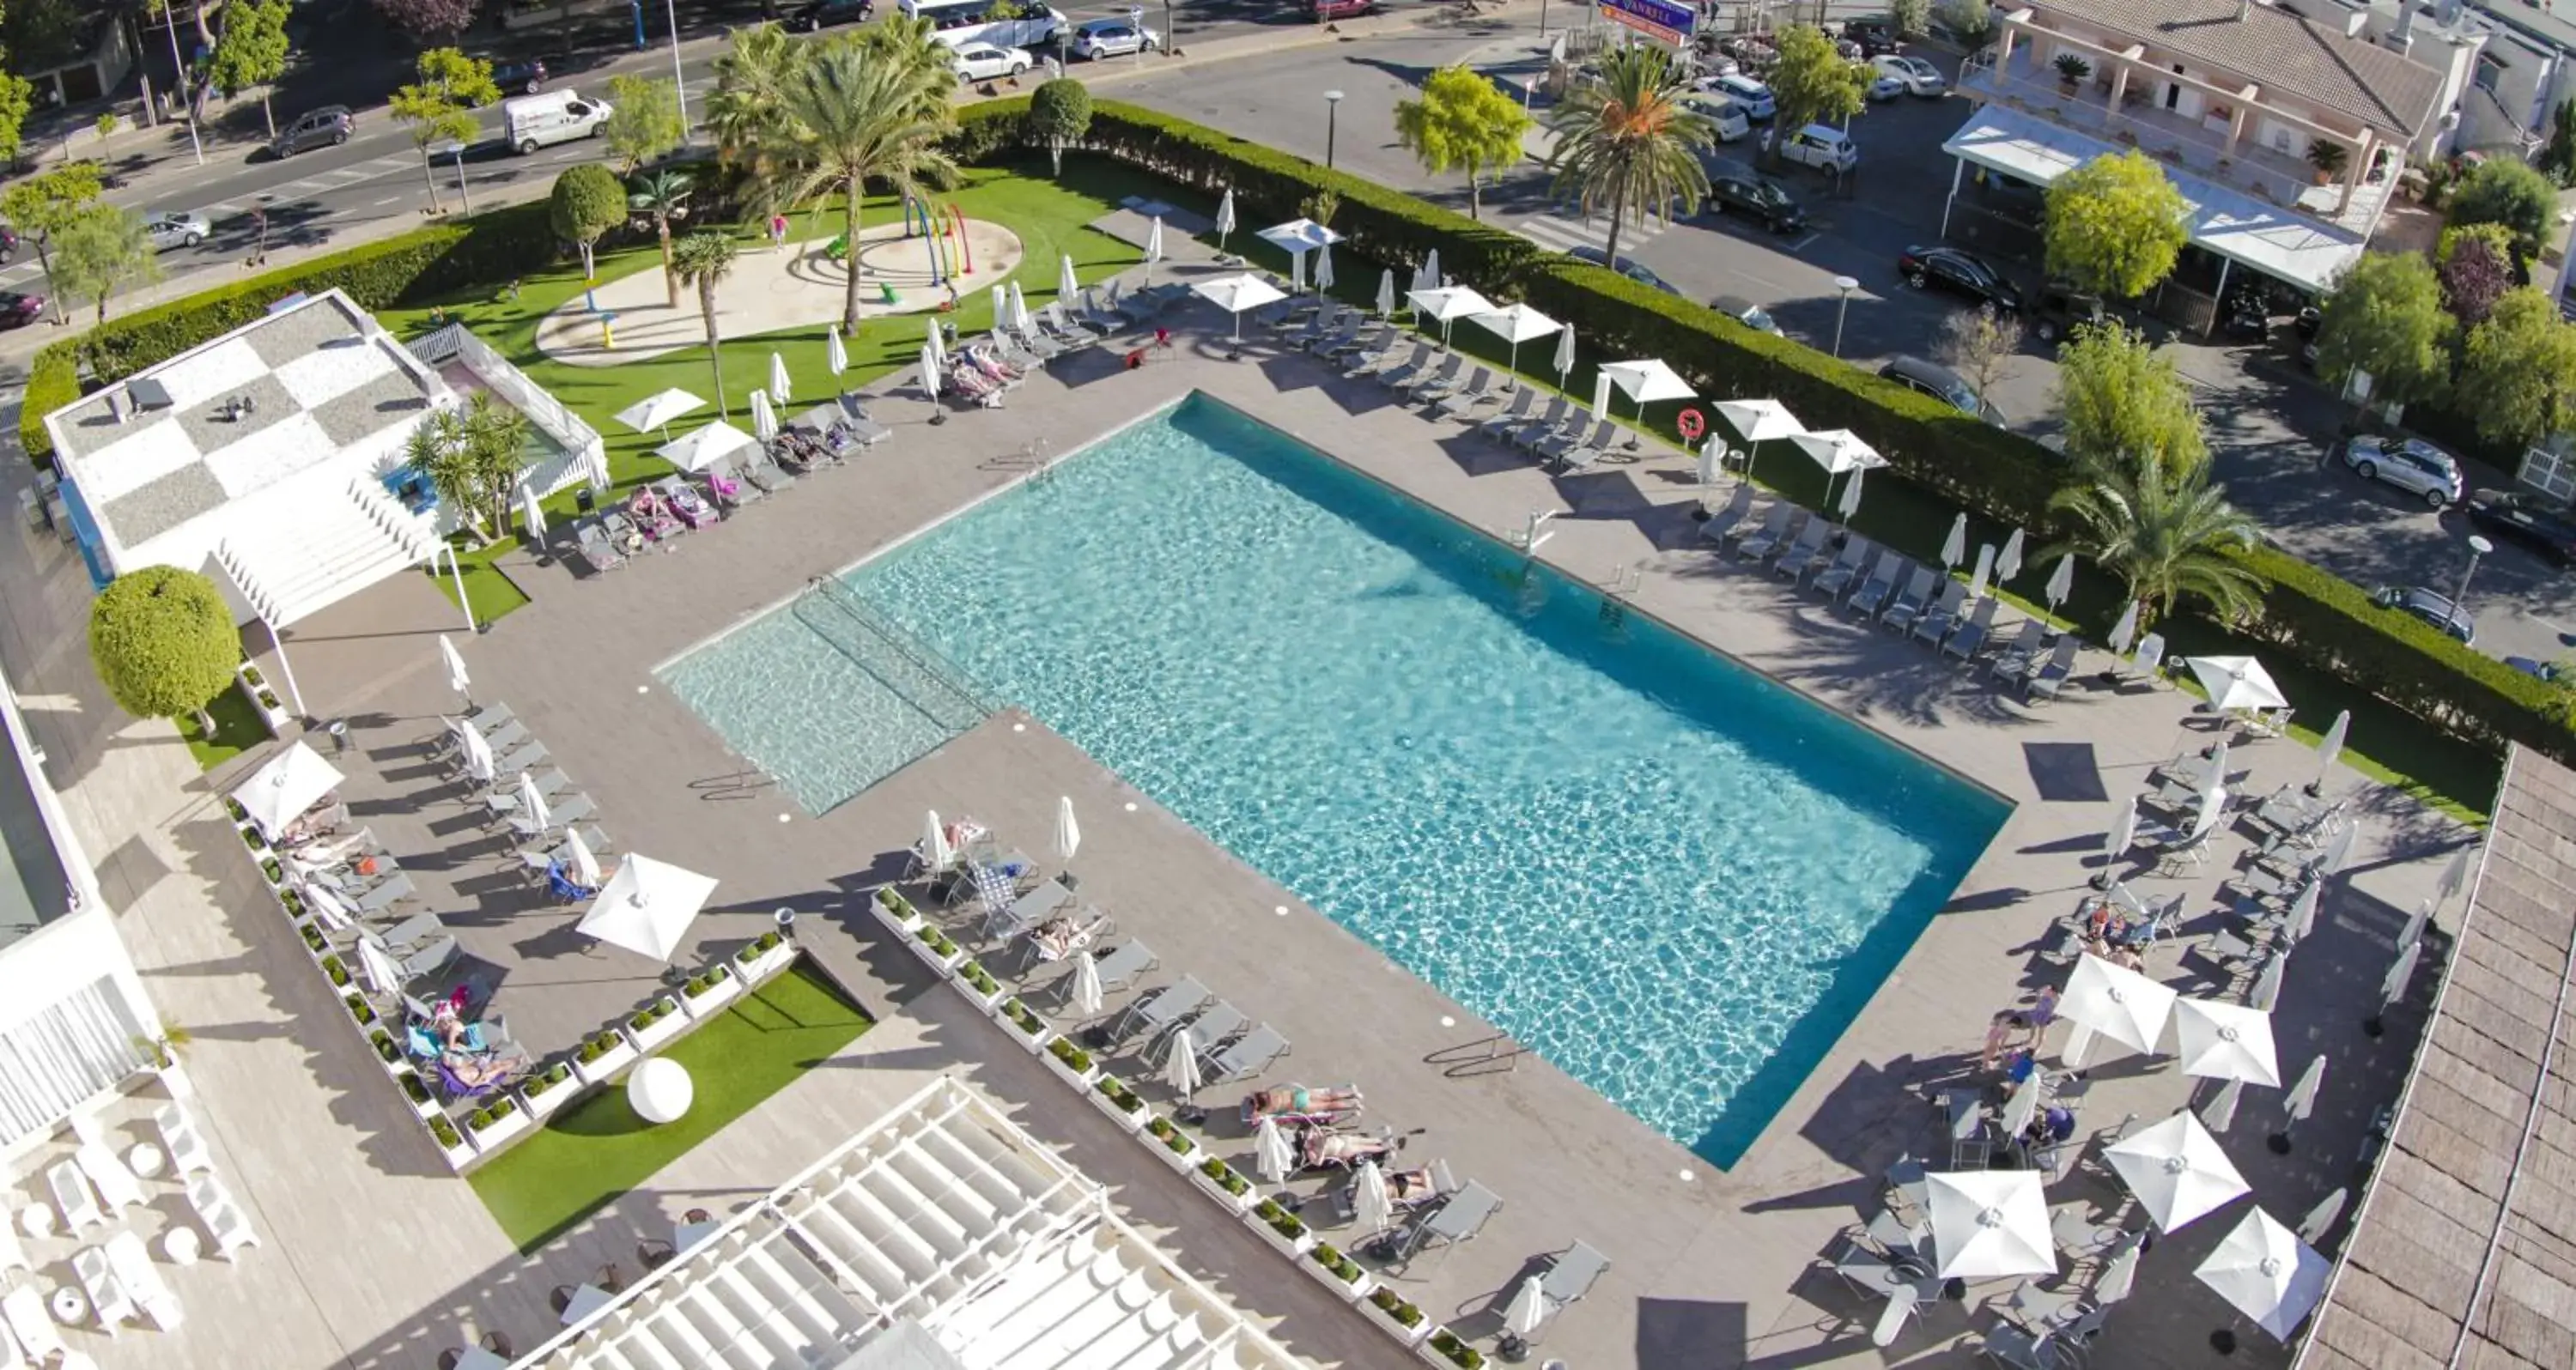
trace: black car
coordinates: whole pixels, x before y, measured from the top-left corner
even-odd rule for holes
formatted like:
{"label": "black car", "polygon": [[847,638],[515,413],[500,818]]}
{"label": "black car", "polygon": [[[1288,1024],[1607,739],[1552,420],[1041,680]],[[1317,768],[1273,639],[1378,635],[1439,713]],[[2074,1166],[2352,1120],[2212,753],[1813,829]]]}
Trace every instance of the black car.
{"label": "black car", "polygon": [[1951,369],[1918,357],[1902,354],[1883,366],[1878,373],[1881,377],[1946,403],[1995,427],[2006,427],[2004,416],[1990,403],[1984,400],[1967,380]]}
{"label": "black car", "polygon": [[1776,183],[1749,172],[1720,171],[1710,174],[1708,204],[1713,213],[1738,212],[1757,219],[1774,233],[1791,233],[1803,228],[1806,222],[1803,210],[1787,192]]}
{"label": "black car", "polygon": [[2404,612],[2467,645],[2475,645],[2475,625],[2472,617],[2445,595],[2422,587],[2385,586],[2374,592],[2372,602],[2379,607]]}
{"label": "black car", "polygon": [[1900,45],[1896,34],[1888,25],[1876,22],[1846,23],[1843,32],[1844,39],[1858,45],[1866,58],[1896,53]]}
{"label": "black car", "polygon": [[811,32],[827,27],[865,21],[873,16],[874,0],[810,0],[806,4],[791,12],[782,24],[789,32]]}
{"label": "black car", "polygon": [[2466,503],[2465,512],[2473,524],[2500,537],[2522,543],[2562,568],[2576,563],[2576,518],[2566,506],[2549,503],[2530,493],[2487,490],[2474,493]]}
{"label": "black car", "polygon": [[[1639,283],[1667,293],[1678,295],[1682,293],[1651,270],[1629,259],[1623,257],[1617,268],[1619,273]],[[1608,266],[1608,260],[1603,250],[1587,245],[1579,245],[1569,250],[1569,256],[1596,266]]]}
{"label": "black car", "polygon": [[1916,289],[1938,288],[2009,313],[2018,313],[2023,307],[2022,295],[2002,274],[1981,259],[1958,249],[1940,246],[1920,246],[1907,248],[1898,259],[1899,273]]}
{"label": "black car", "polygon": [[1768,311],[1741,296],[1717,296],[1710,302],[1712,308],[1756,331],[1784,337],[1783,331]]}
{"label": "black car", "polygon": [[492,79],[504,97],[538,94],[544,87],[549,77],[548,63],[539,57],[494,59],[491,71]]}

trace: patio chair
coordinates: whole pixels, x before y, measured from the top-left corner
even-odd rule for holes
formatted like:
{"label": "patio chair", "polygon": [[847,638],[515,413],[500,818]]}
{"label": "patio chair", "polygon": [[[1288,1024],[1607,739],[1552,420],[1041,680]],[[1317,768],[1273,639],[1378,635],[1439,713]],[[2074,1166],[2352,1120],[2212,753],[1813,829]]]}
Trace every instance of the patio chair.
{"label": "patio chair", "polygon": [[1726,504],[1700,523],[1698,535],[1702,540],[1722,547],[1750,511],[1754,496],[1754,489],[1747,483],[1738,483]]}
{"label": "patio chair", "polygon": [[87,1247],[78,1252],[73,1259],[73,1268],[99,1328],[112,1338],[121,1332],[123,1323],[137,1314],[136,1305],[110,1267],[104,1251],[98,1247]]}
{"label": "patio chair", "polygon": [[1433,403],[1460,393],[1481,378],[1490,385],[1490,371],[1479,365],[1472,375],[1464,373],[1465,359],[1460,357],[1458,366],[1450,369],[1444,375],[1417,388],[1412,398]]}
{"label": "patio chair", "polygon": [[76,1236],[80,1230],[91,1223],[105,1225],[109,1219],[78,1165],[67,1159],[50,1166],[45,1173],[47,1190],[62,1219],[61,1232]]}
{"label": "patio chair", "polygon": [[1587,1295],[1611,1264],[1607,1257],[1578,1239],[1566,1251],[1548,1257],[1549,1265],[1542,1278],[1541,1292],[1559,1309],[1578,1301]]}
{"label": "patio chair", "polygon": [[1799,512],[1797,506],[1785,499],[1775,499],[1758,528],[1740,539],[1736,549],[1737,560],[1758,562],[1767,559],[1777,550],[1787,535],[1790,519]]}
{"label": "patio chair", "polygon": [[1873,619],[1882,611],[1899,583],[1904,580],[1912,564],[1910,559],[1891,551],[1882,556],[1860,587],[1845,601],[1845,609]]}
{"label": "patio chair", "polygon": [[1560,395],[1552,398],[1543,413],[1511,428],[1500,435],[1517,448],[1535,451],[1538,445],[1568,423],[1576,421],[1575,416],[1581,412],[1568,397]]}
{"label": "patio chair", "polygon": [[2126,658],[2116,661],[2109,674],[2115,687],[2125,688],[2131,682],[2144,682],[2152,688],[2160,681],[2160,670],[2165,651],[2165,641],[2159,632],[2150,632],[2139,639],[2132,653]]}
{"label": "patio chair", "polygon": [[[1051,879],[1037,889],[1021,896],[1008,906],[987,910],[983,931],[988,941],[1007,942],[1037,925],[1054,912],[1073,901],[1073,893],[1058,879]],[[972,891],[972,881],[957,881],[956,886]]]}
{"label": "patio chair", "polygon": [[1171,1023],[1149,1040],[1139,1054],[1150,1065],[1159,1068],[1167,1058],[1179,1030],[1185,1026],[1190,1033],[1195,1048],[1203,1052],[1225,1042],[1249,1023],[1248,1017],[1228,1002],[1219,999],[1186,1023]]}
{"label": "patio chair", "polygon": [[1559,472],[1569,474],[1586,470],[1611,456],[1620,431],[1614,420],[1605,417],[1595,421],[1592,431],[1559,457]]}
{"label": "patio chair", "polygon": [[1106,1028],[1105,1040],[1115,1044],[1139,1032],[1155,1035],[1206,1005],[1212,993],[1193,975],[1133,1000]]}
{"label": "patio chair", "polygon": [[1363,317],[1357,310],[1344,310],[1328,320],[1320,316],[1318,322],[1303,336],[1296,340],[1296,346],[1319,355],[1329,356],[1352,343],[1359,334],[1363,325]]}
{"label": "patio chair", "polygon": [[1514,393],[1510,402],[1501,410],[1481,420],[1477,426],[1477,431],[1490,436],[1507,437],[1509,432],[1532,419],[1542,398],[1541,394],[1535,387],[1523,386]]}
{"label": "patio chair", "polygon": [[1955,657],[1963,662],[1972,661],[1990,638],[2000,602],[1988,595],[1978,600],[1967,621],[1946,637],[1941,644],[1940,654],[1945,657]]}
{"label": "patio chair", "polygon": [[2080,641],[2071,633],[2060,636],[2052,655],[2023,681],[2024,700],[2055,699],[2064,684],[2074,672]]}
{"label": "patio chair", "polygon": [[1461,1245],[1474,1240],[1491,1218],[1505,1206],[1501,1196],[1472,1179],[1413,1227],[1400,1251],[1398,1262],[1408,1262],[1421,1251]]}
{"label": "patio chair", "polygon": [[1265,1022],[1234,1042],[1218,1048],[1203,1049],[1201,1056],[1202,1085],[1221,1085],[1253,1077],[1265,1072],[1279,1059],[1292,1053],[1288,1040]]}
{"label": "patio chair", "polygon": [[1846,536],[1841,552],[1828,563],[1820,556],[1810,564],[1816,575],[1811,587],[1823,592],[1830,601],[1847,589],[1861,574],[1864,565],[1876,549],[1869,540],[1856,534]]}
{"label": "patio chair", "polygon": [[1494,376],[1490,369],[1479,369],[1465,389],[1440,399],[1433,407],[1434,416],[1445,418],[1462,417],[1500,397],[1494,389]]}
{"label": "patio chair", "polygon": [[1957,580],[1943,577],[1937,597],[1914,617],[1910,625],[1901,625],[1913,640],[1938,646],[1953,624],[1957,622],[1966,603],[1966,586]]}
{"label": "patio chair", "polygon": [[398,871],[357,900],[356,907],[361,914],[381,913],[399,903],[418,898],[419,892],[407,873]]}
{"label": "patio chair", "polygon": [[1913,623],[1925,610],[1936,588],[1936,580],[1947,581],[1947,577],[1926,566],[1918,566],[1913,578],[1879,614],[1878,620],[1881,625],[1901,633],[1909,631]]}
{"label": "patio chair", "polygon": [[1392,346],[1399,333],[1392,324],[1380,322],[1356,329],[1347,337],[1313,349],[1317,355],[1332,359],[1347,359],[1380,351]]}
{"label": "patio chair", "polygon": [[1831,555],[1825,551],[1826,537],[1832,526],[1829,521],[1821,517],[1811,517],[1806,521],[1795,540],[1773,560],[1773,574],[1792,579],[1794,583],[1802,579],[1812,560],[1820,554]]}

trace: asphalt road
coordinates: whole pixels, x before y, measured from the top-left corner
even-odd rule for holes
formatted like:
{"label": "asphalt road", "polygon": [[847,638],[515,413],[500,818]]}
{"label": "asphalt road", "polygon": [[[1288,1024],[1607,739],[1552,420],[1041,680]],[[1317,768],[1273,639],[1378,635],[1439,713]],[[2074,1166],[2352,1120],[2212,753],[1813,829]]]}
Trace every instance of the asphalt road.
{"label": "asphalt road", "polygon": [[[1840,190],[1803,168],[1777,174],[1810,213],[1808,230],[1784,236],[1712,216],[1622,233],[1622,252],[1692,299],[1738,296],[1767,309],[1790,336],[1830,349],[1843,303],[1835,277],[1858,280],[1842,322],[1841,356],[1872,369],[1898,354],[1934,355],[1943,321],[1963,303],[1908,288],[1894,270],[1897,253],[1910,244],[1937,241],[1954,162],[1939,148],[1968,115],[1963,100],[1905,98],[1871,106],[1851,124],[1862,167]],[[2467,521],[2320,462],[2347,407],[2289,366],[2280,351],[2190,343],[2170,349],[2199,391],[2219,478],[2280,546],[2366,587],[2401,582],[2452,592],[2466,563]],[[1120,95],[1290,152],[1333,159],[1342,169],[1467,210],[1464,177],[1427,175],[1392,137],[1394,104],[1413,95],[1429,70],[1461,61],[1506,75],[1536,70],[1534,11],[1519,9],[1510,23],[1354,41],[1124,83]],[[2484,651],[2554,661],[2576,646],[2576,585],[2536,557],[2508,545],[2480,562],[2468,600]],[[1544,174],[1531,164],[1484,190],[1484,214],[1553,247],[1604,240],[1606,227],[1552,202]],[[2027,344],[1989,396],[2019,430],[2043,437],[2059,427],[2055,364],[2036,341]],[[2504,484],[2510,474],[2472,468],[2473,485]],[[1950,72],[1956,59],[1928,48],[1920,53]],[[1345,92],[1329,120],[1321,92]],[[1721,151],[1721,156],[1750,158],[1749,142]]]}

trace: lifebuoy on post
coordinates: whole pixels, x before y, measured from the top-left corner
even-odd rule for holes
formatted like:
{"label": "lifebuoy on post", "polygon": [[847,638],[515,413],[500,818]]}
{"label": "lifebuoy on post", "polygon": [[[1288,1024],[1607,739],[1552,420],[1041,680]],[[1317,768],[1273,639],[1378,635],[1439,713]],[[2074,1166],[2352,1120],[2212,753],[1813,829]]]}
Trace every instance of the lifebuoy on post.
{"label": "lifebuoy on post", "polygon": [[1690,441],[1696,441],[1706,432],[1706,420],[1702,413],[1694,408],[1682,410],[1677,419],[1677,427],[1683,438]]}

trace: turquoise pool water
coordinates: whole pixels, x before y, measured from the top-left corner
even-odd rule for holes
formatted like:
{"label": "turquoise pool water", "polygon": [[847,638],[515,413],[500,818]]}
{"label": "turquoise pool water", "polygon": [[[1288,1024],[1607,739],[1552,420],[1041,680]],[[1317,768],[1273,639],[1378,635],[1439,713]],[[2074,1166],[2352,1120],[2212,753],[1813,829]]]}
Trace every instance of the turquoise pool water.
{"label": "turquoise pool water", "polygon": [[[1722,1166],[1738,1158],[1911,944],[2002,823],[2003,802],[1656,623],[1605,621],[1599,597],[1453,521],[1212,400],[1195,396],[850,573],[855,595],[966,676],[985,699],[1020,704],[1243,859],[1642,1120]],[[740,750],[818,811],[841,801],[944,734],[904,697],[782,610],[672,665],[665,676]]]}

